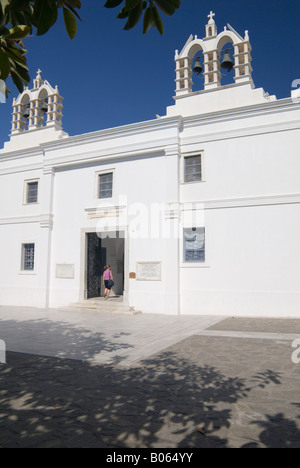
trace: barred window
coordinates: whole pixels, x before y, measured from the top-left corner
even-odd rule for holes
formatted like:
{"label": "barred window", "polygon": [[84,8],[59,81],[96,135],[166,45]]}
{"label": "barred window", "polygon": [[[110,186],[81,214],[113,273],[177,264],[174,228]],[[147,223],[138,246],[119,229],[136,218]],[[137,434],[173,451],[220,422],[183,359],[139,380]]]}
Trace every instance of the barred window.
{"label": "barred window", "polygon": [[184,262],[205,262],[205,227],[200,228],[188,228],[184,229],[183,237],[184,247]]}
{"label": "barred window", "polygon": [[22,270],[25,271],[32,271],[34,270],[35,250],[35,244],[33,243],[25,243],[27,244],[22,244]]}
{"label": "barred window", "polygon": [[184,158],[184,181],[187,182],[194,182],[201,181],[202,179],[202,170],[201,155],[197,155],[193,156],[188,156]]}
{"label": "barred window", "polygon": [[99,174],[99,189],[98,194],[100,199],[105,198],[112,198],[113,184],[113,173],[107,173],[103,174]]}
{"label": "barred window", "polygon": [[38,199],[38,181],[34,181],[32,182],[27,182],[26,191],[26,203],[29,204],[33,203],[37,203]]}

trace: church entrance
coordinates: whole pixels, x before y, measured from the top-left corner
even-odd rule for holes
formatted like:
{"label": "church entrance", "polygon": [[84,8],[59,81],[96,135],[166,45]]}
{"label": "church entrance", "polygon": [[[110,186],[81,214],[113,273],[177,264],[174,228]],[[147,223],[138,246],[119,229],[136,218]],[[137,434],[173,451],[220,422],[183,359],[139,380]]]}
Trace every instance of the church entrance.
{"label": "church entrance", "polygon": [[103,296],[104,291],[104,287],[102,283],[103,277],[103,273],[105,265],[110,264],[114,279],[114,284],[111,295],[114,296],[118,296],[123,295],[124,287],[124,239],[120,232],[112,233],[108,236],[105,232],[106,237],[99,237],[97,233],[86,233],[87,252],[86,279],[87,283],[86,287],[87,293],[87,299]]}

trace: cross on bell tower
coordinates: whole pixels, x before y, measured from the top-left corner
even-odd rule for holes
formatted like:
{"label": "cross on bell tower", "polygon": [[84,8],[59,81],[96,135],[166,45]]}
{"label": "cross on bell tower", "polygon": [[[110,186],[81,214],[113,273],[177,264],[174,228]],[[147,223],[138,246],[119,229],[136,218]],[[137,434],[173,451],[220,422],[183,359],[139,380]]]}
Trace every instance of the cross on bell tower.
{"label": "cross on bell tower", "polygon": [[210,14],[207,16],[209,19],[208,24],[205,26],[206,30],[206,38],[213,37],[215,37],[217,34],[217,27],[215,22],[213,18],[215,15],[215,13],[211,11],[210,10]]}

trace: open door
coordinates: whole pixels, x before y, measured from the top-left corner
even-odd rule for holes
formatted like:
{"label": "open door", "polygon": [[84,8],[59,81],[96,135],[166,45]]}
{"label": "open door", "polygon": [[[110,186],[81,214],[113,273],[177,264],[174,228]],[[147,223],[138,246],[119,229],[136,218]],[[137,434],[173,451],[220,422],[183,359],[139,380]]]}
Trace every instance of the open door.
{"label": "open door", "polygon": [[87,298],[100,297],[101,293],[102,277],[105,265],[106,265],[106,248],[102,247],[101,240],[96,233],[88,233],[87,236]]}
{"label": "open door", "polygon": [[123,295],[124,289],[124,238],[121,234],[121,232],[112,233],[111,237],[108,233],[103,233],[103,238],[95,232],[86,234],[87,238],[87,299],[95,297],[99,297],[103,295],[104,289],[102,283],[103,274],[105,265],[110,264],[115,283],[112,289],[112,295],[119,296]]}

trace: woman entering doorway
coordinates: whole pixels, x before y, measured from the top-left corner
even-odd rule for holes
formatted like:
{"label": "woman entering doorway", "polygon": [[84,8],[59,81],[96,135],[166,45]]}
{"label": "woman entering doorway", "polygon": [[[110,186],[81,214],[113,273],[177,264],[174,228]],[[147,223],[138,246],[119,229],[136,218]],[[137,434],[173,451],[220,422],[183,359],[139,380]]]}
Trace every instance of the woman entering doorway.
{"label": "woman entering doorway", "polygon": [[106,265],[104,270],[103,277],[103,285],[105,286],[104,297],[106,299],[108,299],[111,291],[112,286],[114,285],[113,276],[112,274],[110,265]]}

